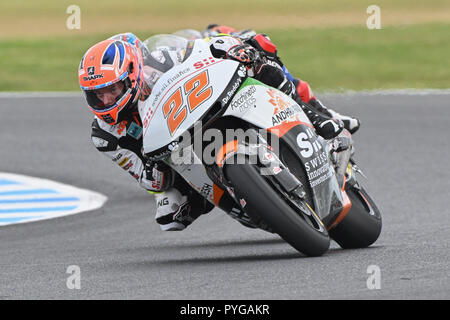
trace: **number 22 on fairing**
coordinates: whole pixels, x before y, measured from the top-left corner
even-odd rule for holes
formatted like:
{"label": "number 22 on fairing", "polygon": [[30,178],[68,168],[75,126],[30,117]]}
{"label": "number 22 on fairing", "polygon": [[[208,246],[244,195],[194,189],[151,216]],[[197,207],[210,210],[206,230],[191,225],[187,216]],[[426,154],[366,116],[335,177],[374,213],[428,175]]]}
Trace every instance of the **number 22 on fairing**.
{"label": "number 22 on fairing", "polygon": [[[207,69],[184,83],[184,85],[175,91],[166,101],[163,106],[164,117],[167,119],[167,123],[171,136],[175,132],[187,117],[187,108],[191,113],[200,105],[212,96],[212,87],[208,86],[210,82]],[[183,97],[187,98],[187,105],[184,105]],[[182,87],[184,87],[184,96],[182,92]]]}

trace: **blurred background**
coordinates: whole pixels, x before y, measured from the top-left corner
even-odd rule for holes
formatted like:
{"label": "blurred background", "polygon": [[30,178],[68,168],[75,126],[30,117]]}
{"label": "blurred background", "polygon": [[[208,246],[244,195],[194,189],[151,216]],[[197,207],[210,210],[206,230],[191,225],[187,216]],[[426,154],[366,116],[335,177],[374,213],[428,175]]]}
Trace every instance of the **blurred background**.
{"label": "blurred background", "polygon": [[[398,0],[394,1],[380,0],[309,0],[236,0],[216,1],[194,0],[185,1],[165,0],[89,1],[77,0],[16,0],[0,2],[0,91],[79,91],[77,80],[77,67],[84,52],[95,43],[120,32],[133,32],[143,40],[156,33],[168,33],[187,28],[202,30],[209,24],[214,23],[229,25],[238,29],[252,28],[259,32],[268,34],[278,47],[278,53],[292,74],[308,81],[315,91],[333,91],[386,89],[399,88],[450,88],[450,0]],[[368,28],[368,22],[374,24],[376,12],[368,11],[370,5],[379,6],[379,28]],[[79,20],[73,16],[76,12],[67,9],[72,5],[79,7]],[[71,29],[77,22],[80,28]]]}

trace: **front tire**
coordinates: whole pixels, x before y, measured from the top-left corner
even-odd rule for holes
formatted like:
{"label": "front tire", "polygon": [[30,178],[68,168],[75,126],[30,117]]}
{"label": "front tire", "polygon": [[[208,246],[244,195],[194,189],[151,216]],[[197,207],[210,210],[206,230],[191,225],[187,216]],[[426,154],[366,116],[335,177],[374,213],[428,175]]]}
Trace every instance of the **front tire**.
{"label": "front tire", "polygon": [[380,212],[374,202],[363,188],[359,189],[350,186],[346,191],[352,203],[352,207],[342,221],[329,231],[331,238],[339,244],[343,249],[358,248],[362,248],[367,247],[374,243],[378,238],[381,232],[382,226],[382,221]]}
{"label": "front tire", "polygon": [[330,243],[330,239],[325,228],[321,231],[317,230],[305,221],[305,219],[290,206],[286,202],[277,191],[275,191],[268,181],[264,179],[253,165],[245,164],[231,164],[226,166],[226,176],[232,183],[238,200],[244,199],[246,203],[244,209],[251,218],[256,220],[262,220],[270,226],[282,238],[301,253],[310,256],[320,256],[328,250]]}

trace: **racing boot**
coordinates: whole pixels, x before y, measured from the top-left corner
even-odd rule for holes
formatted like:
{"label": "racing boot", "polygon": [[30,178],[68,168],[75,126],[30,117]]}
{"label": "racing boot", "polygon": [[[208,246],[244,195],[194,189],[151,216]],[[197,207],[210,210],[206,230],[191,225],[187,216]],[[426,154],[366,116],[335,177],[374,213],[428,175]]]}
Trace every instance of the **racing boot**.
{"label": "racing boot", "polygon": [[342,115],[330,108],[325,107],[321,101],[317,99],[311,99],[308,103],[314,107],[317,111],[331,118],[335,119],[339,121],[342,121],[344,128],[348,130],[352,134],[358,130],[360,126],[360,122],[358,119],[348,116]]}
{"label": "racing boot", "polygon": [[167,190],[167,191],[155,194],[155,198],[157,209],[155,218],[163,231],[182,231],[201,215],[209,212],[215,207],[200,196],[193,193],[188,196],[180,194],[180,191],[172,187]]}
{"label": "racing boot", "polygon": [[[331,109],[326,107],[316,98],[307,82],[296,78],[293,78],[292,80],[296,90],[296,93],[301,100],[309,104],[314,107],[315,111],[322,113],[322,115],[331,118],[342,121],[345,128],[352,133],[356,132],[360,126],[360,121],[355,118],[339,114],[339,113]],[[333,130],[330,126],[330,132]]]}
{"label": "racing boot", "polygon": [[329,113],[331,114],[334,119],[337,119],[342,121],[344,125],[344,126],[349,132],[353,134],[354,133],[359,129],[360,125],[360,121],[359,119],[348,116],[342,115],[332,109],[328,108]]}
{"label": "racing boot", "polygon": [[[335,119],[330,114],[327,109],[323,108],[315,99],[311,99],[308,103],[304,103],[297,95],[296,100],[306,114],[316,130],[317,133],[325,139],[331,139],[335,137],[341,133],[344,128],[344,124],[341,120]],[[321,110],[324,111],[326,112],[321,112]]]}

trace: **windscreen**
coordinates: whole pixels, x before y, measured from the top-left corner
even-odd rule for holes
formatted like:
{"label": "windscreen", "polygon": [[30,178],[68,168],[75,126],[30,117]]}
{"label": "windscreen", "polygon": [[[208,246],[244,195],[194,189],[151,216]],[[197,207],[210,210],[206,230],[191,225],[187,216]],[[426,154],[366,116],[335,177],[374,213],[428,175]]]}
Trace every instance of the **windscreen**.
{"label": "windscreen", "polygon": [[166,72],[182,62],[184,58],[188,41],[187,39],[176,35],[164,34],[153,36],[145,40],[144,43],[148,50],[143,56],[144,62],[144,77],[148,85],[152,89],[160,77]]}

